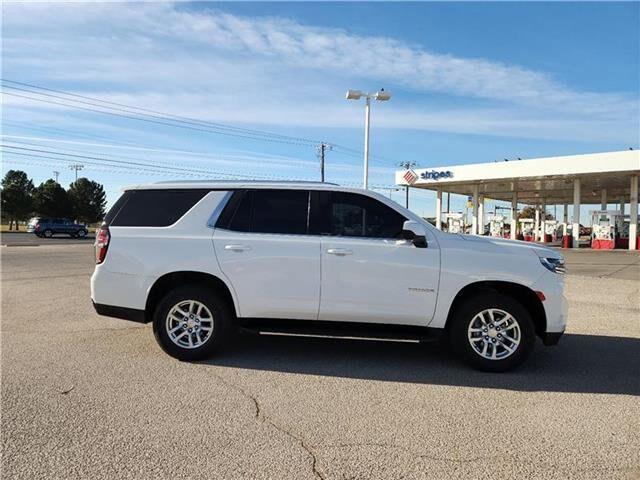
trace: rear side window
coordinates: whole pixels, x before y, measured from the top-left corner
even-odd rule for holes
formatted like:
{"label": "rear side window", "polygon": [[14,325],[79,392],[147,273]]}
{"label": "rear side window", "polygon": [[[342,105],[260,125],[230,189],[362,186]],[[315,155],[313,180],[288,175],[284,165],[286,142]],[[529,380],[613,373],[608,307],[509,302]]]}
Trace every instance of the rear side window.
{"label": "rear side window", "polygon": [[399,238],[406,218],[399,213],[375,199],[364,195],[341,192],[318,192],[317,208],[314,209],[312,231],[317,234],[334,236],[376,238]]}
{"label": "rear side window", "polygon": [[182,190],[132,190],[125,193],[116,203],[105,218],[107,225],[117,226],[162,227],[171,225],[181,218],[185,213],[207,194],[209,190],[189,189]]}
{"label": "rear side window", "polygon": [[289,234],[306,234],[308,230],[309,192],[301,190],[261,190],[237,191],[221,215],[216,227],[236,231],[258,233]]}
{"label": "rear side window", "polygon": [[105,216],[103,221],[106,226],[110,225],[113,220],[124,204],[127,202],[133,191],[125,191],[118,199],[114,204],[109,210]]}

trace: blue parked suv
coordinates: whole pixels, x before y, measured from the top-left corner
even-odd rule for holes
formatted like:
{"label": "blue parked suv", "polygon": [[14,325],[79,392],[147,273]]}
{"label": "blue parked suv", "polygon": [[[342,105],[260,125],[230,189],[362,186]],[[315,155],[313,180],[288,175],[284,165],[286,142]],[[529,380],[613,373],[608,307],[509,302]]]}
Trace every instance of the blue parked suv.
{"label": "blue parked suv", "polygon": [[55,218],[33,217],[28,223],[27,228],[27,232],[35,233],[39,237],[44,237],[49,238],[56,234],[67,234],[74,238],[78,237],[82,238],[86,236],[88,232],[87,226],[82,224],[78,224],[68,219],[62,218]]}

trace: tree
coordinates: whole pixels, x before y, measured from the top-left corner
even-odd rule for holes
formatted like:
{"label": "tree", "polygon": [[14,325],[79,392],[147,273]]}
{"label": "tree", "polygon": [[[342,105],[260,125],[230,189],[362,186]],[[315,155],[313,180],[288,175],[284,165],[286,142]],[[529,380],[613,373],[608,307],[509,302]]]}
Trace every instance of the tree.
{"label": "tree", "polygon": [[68,192],[75,218],[80,221],[87,223],[95,223],[101,221],[105,214],[106,200],[106,195],[103,186],[96,182],[83,177],[72,183],[69,188]]}
{"label": "tree", "polygon": [[2,217],[9,219],[9,231],[15,222],[16,230],[19,230],[18,223],[19,220],[25,220],[32,212],[33,203],[32,194],[34,187],[33,183],[27,176],[25,172],[17,170],[9,170],[1,182],[2,188],[1,206],[2,210]]}
{"label": "tree", "polygon": [[52,179],[42,183],[34,190],[34,210],[40,215],[52,217],[71,217],[73,213],[72,206],[67,193],[62,186]]}
{"label": "tree", "polygon": [[[518,219],[527,218],[534,219],[535,217],[535,208],[531,206],[527,206],[518,213],[517,217]],[[547,212],[544,219],[547,220],[553,220],[554,216]],[[542,215],[541,218],[542,220]]]}

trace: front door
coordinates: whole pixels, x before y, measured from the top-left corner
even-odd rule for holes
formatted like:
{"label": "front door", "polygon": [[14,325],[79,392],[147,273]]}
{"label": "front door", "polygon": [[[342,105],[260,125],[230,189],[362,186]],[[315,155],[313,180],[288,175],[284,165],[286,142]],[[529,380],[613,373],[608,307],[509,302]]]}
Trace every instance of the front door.
{"label": "front door", "polygon": [[256,189],[235,192],[219,218],[213,237],[215,251],[222,271],[231,283],[238,299],[241,317],[250,318],[317,319],[320,293],[320,238],[308,235],[309,192],[302,190],[277,190]]}
{"label": "front door", "polygon": [[338,192],[320,192],[313,224],[322,236],[322,275],[319,320],[328,320],[395,324],[404,325],[427,325],[431,319],[435,309],[439,277],[439,248],[435,242],[430,242],[426,248],[417,248],[411,242],[399,239],[403,224],[406,219],[402,214],[374,198],[362,194]]}

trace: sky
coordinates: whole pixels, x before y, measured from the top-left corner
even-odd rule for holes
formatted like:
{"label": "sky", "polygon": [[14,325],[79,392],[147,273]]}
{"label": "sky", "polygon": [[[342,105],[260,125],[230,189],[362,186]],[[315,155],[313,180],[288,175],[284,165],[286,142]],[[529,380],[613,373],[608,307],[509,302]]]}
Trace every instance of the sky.
{"label": "sky", "polygon": [[[382,88],[393,93],[389,102],[372,102],[370,184],[402,204],[405,193],[392,190],[397,163],[407,161],[428,167],[640,148],[640,3],[337,3],[252,3],[3,3],[2,10],[2,175],[9,169],[25,169],[37,184],[57,174],[65,187],[75,178],[70,164],[84,164],[79,174],[105,184],[109,205],[126,185],[176,179],[239,178],[319,180],[316,144],[323,141],[334,146],[326,155],[326,180],[359,187],[362,180],[364,103],[344,99],[347,88],[373,91]],[[412,191],[411,209],[424,216],[434,216],[434,194]],[[129,107],[148,108],[146,122],[131,114]],[[451,197],[451,210],[464,209],[465,197]],[[189,123],[165,121],[164,114],[190,118]],[[43,87],[84,97],[38,89]],[[94,99],[111,102],[108,109]]]}

